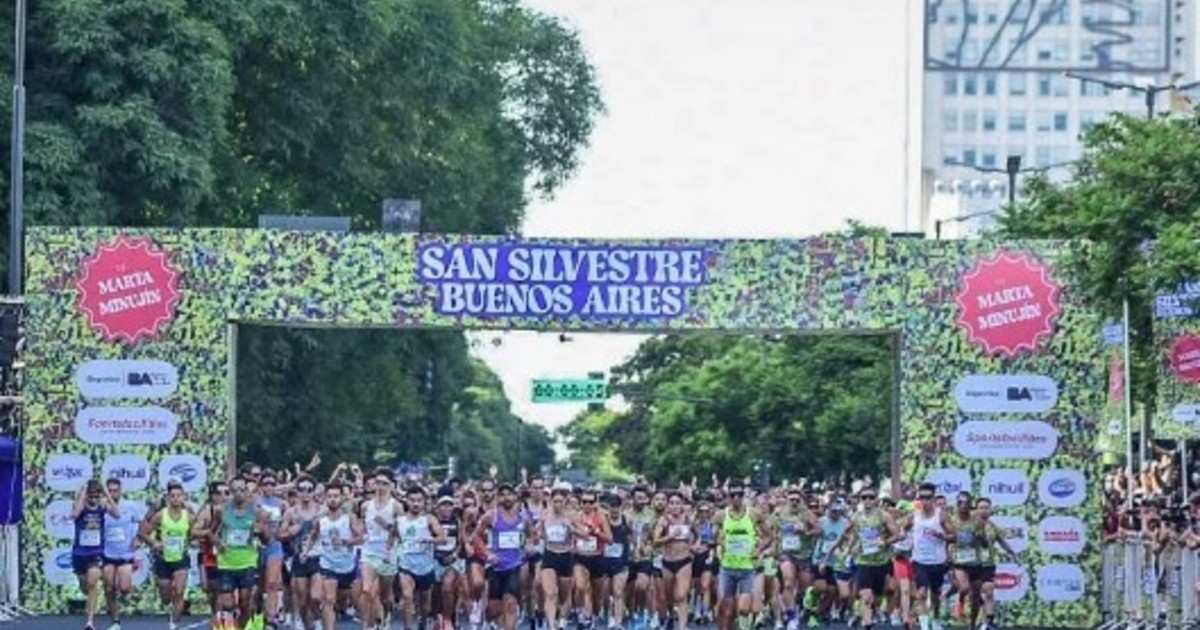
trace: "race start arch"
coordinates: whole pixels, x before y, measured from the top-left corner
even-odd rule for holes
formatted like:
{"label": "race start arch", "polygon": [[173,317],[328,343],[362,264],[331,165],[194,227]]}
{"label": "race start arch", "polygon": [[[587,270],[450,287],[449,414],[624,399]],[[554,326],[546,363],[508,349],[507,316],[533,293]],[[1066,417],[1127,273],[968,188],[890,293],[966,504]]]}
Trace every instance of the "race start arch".
{"label": "race start arch", "polygon": [[[304,232],[215,229],[159,230],[42,227],[27,234],[29,325],[25,392],[28,412],[22,596],[25,604],[46,611],[62,611],[73,588],[69,559],[69,500],[86,478],[120,476],[133,499],[146,500],[173,476],[198,493],[208,479],[224,474],[234,417],[232,343],[239,322],[308,326],[483,329],[768,332],[877,332],[897,335],[902,477],[908,484],[933,479],[948,496],[964,490],[988,496],[1021,559],[998,566],[997,590],[1004,624],[1025,627],[1090,627],[1099,622],[1101,477],[1093,450],[1104,399],[1105,367],[1100,318],[1083,304],[1063,264],[1071,245],[1049,242],[940,241],[827,237],[798,240],[522,240],[503,237]],[[154,608],[148,583],[139,600]]]}

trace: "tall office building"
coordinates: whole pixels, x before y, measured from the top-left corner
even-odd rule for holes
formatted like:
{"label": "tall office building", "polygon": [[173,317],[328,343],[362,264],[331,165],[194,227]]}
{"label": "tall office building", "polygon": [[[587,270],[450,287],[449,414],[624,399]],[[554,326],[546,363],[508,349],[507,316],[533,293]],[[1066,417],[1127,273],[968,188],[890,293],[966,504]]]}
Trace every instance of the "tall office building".
{"label": "tall office building", "polygon": [[[1119,83],[1167,85],[1176,78],[1182,83],[1197,79],[1195,0],[925,0],[923,146],[924,228],[930,232],[940,223],[943,237],[964,235],[991,223],[990,211],[998,210],[1008,199],[1008,177],[1005,172],[1009,156],[1019,156],[1022,171],[1045,169],[1054,178],[1069,174],[1062,166],[1080,156],[1080,134],[1115,110],[1145,116],[1145,94],[1137,91],[1114,90],[1066,77],[1066,72]],[[1169,94],[1158,95],[1158,110],[1167,109]]]}

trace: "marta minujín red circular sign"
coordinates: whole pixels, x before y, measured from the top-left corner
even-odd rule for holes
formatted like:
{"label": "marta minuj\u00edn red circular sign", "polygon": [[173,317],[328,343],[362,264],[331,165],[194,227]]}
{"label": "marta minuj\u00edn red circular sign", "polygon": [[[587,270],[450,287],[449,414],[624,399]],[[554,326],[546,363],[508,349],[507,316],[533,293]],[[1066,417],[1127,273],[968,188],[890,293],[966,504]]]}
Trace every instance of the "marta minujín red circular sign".
{"label": "marta minuj\u00edn red circular sign", "polygon": [[89,327],[100,332],[108,342],[124,341],[135,344],[141,337],[154,337],[161,327],[173,319],[176,305],[180,297],[177,287],[179,271],[170,265],[167,254],[147,237],[131,238],[121,234],[110,243],[100,243],[95,253],[83,262],[81,274],[77,282],[79,308],[87,318]]}
{"label": "marta minuj\u00edn red circular sign", "polygon": [[1188,383],[1200,383],[1200,336],[1192,334],[1186,334],[1178,337],[1171,344],[1169,355],[1170,365],[1172,372],[1180,381]]}
{"label": "marta minuj\u00edn red circular sign", "polygon": [[958,308],[957,324],[966,332],[971,343],[980,347],[989,355],[1002,354],[1010,357],[1015,356],[1023,349],[1033,352],[1043,338],[1048,338],[1054,334],[1054,320],[1061,313],[1060,302],[1061,286],[1051,279],[1049,267],[1026,254],[1001,251],[991,258],[979,261],[961,279],[961,288],[956,297]]}

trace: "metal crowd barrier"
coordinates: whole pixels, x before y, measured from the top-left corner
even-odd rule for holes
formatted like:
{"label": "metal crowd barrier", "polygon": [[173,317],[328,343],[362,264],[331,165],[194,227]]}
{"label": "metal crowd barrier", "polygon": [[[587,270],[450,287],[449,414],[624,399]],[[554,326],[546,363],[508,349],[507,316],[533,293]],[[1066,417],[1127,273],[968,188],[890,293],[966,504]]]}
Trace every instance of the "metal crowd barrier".
{"label": "metal crowd barrier", "polygon": [[0,579],[0,624],[16,622],[24,618],[36,616],[34,612],[19,605],[19,528],[15,526],[0,526],[0,565],[3,571],[3,579]]}
{"label": "metal crowd barrier", "polygon": [[1106,545],[1103,550],[1102,597],[1103,620],[1098,630],[1157,630],[1200,629],[1200,616],[1195,585],[1200,583],[1200,561],[1198,553],[1175,541],[1167,542],[1156,549],[1151,540],[1139,535],[1119,542]]}

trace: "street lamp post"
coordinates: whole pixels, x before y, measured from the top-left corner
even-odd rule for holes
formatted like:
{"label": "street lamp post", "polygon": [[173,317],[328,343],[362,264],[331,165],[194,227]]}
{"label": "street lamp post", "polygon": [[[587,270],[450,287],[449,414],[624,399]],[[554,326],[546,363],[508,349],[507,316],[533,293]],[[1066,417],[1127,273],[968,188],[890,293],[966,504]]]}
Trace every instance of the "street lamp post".
{"label": "street lamp post", "polygon": [[1126,90],[1143,94],[1146,108],[1147,121],[1154,119],[1157,96],[1160,92],[1186,91],[1200,86],[1200,81],[1195,81],[1184,84],[1178,84],[1179,75],[1175,75],[1167,85],[1156,85],[1152,82],[1145,85],[1138,85],[1133,83],[1114,81],[1081,75],[1066,71],[1063,76],[1085,83],[1100,85],[1113,90]]}
{"label": "street lamp post", "polygon": [[[1042,172],[1073,165],[1075,162],[1065,162],[1050,164],[1045,166],[1022,168],[1022,159],[1020,155],[1009,155],[1006,160],[1004,168],[983,167],[972,164],[953,162],[952,166],[964,167],[982,173],[1004,173],[1007,177],[1008,189],[1007,196],[1009,205],[1015,204],[1016,198],[1017,177],[1021,174]],[[941,228],[943,223],[955,223],[964,221],[974,218],[994,214],[997,210],[993,209],[945,219],[934,220],[935,240],[941,240]]]}
{"label": "street lamp post", "polygon": [[25,91],[24,82],[26,42],[25,37],[27,5],[26,0],[16,0],[15,11],[15,41],[12,126],[11,130],[10,235],[9,268],[9,294],[20,295],[22,291],[23,265],[23,166],[25,111]]}

